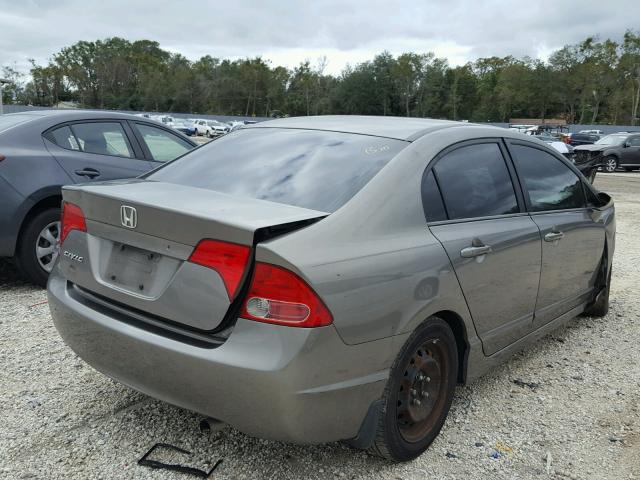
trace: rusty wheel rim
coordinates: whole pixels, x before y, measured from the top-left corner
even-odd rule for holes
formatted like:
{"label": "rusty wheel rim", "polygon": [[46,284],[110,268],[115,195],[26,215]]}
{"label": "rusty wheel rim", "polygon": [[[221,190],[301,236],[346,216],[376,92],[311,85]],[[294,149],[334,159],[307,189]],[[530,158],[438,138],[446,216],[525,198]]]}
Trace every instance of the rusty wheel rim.
{"label": "rusty wheel rim", "polygon": [[448,353],[445,344],[437,339],[431,339],[421,345],[413,352],[406,365],[397,392],[397,425],[400,433],[404,440],[411,443],[421,441],[436,425],[440,418],[445,407],[449,368]]}

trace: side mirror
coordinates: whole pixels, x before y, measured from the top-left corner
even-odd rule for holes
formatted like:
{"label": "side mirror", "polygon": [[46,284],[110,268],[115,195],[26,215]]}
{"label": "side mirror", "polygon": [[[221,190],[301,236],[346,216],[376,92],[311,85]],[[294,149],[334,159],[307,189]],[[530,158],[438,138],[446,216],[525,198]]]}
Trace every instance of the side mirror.
{"label": "side mirror", "polygon": [[607,194],[603,192],[598,192],[597,195],[598,199],[600,202],[600,206],[604,206],[608,204],[611,201],[611,197]]}
{"label": "side mirror", "polygon": [[630,142],[626,141],[625,141],[623,145],[623,148],[627,148],[630,147]]}

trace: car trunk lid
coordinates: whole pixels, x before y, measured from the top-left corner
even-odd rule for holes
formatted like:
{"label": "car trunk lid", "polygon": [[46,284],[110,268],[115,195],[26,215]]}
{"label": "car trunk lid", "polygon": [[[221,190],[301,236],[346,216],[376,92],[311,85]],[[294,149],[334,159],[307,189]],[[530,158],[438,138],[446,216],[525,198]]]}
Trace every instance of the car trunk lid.
{"label": "car trunk lid", "polygon": [[[67,278],[76,286],[139,312],[201,330],[217,330],[221,327],[251,269],[254,245],[259,241],[303,227],[327,215],[326,213],[262,200],[233,196],[199,188],[136,179],[62,188],[64,201],[79,206],[86,219],[87,233],[69,234],[63,245],[60,265]],[[242,268],[228,275],[228,258],[240,252],[231,268]],[[204,253],[194,254],[203,245],[208,248]],[[238,287],[230,289],[229,277]],[[216,255],[224,256],[221,262],[215,259]]]}

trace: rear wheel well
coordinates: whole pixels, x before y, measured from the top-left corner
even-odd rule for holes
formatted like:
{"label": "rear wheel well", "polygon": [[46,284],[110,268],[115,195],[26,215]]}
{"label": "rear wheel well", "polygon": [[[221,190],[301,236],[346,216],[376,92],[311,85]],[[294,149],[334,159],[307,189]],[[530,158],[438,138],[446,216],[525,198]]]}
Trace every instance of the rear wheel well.
{"label": "rear wheel well", "polygon": [[448,324],[452,331],[456,340],[456,342],[458,353],[458,370],[457,379],[459,384],[464,384],[466,380],[467,366],[467,361],[469,350],[469,344],[468,344],[465,324],[460,316],[454,312],[445,310],[433,314],[433,316],[440,318]]}
{"label": "rear wheel well", "polygon": [[25,227],[29,222],[32,218],[41,212],[50,208],[60,208],[62,200],[62,195],[53,195],[42,199],[38,202],[28,211],[23,220],[20,227],[20,231],[18,237],[18,242],[22,235]]}

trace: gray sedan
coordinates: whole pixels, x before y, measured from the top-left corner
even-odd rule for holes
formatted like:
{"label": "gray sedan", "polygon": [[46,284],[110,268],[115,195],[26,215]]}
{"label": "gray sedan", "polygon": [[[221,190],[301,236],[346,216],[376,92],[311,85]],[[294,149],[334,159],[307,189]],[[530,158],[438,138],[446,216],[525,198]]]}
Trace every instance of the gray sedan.
{"label": "gray sedan", "polygon": [[191,140],[159,123],[133,115],[102,111],[70,110],[40,110],[0,116],[0,230],[0,257],[13,257],[22,274],[32,282],[44,286],[58,254],[60,223],[61,186],[66,184],[135,177],[183,154],[197,146]]}
{"label": "gray sedan", "polygon": [[579,314],[604,316],[607,312],[615,227],[613,202],[607,194],[596,191],[571,163],[541,141],[494,127],[419,119],[356,117],[312,117],[275,120],[243,128],[135,180],[65,187],[61,253],[49,283],[49,301],[55,325],[67,344],[97,370],[146,394],[217,419],[251,435],[297,443],[342,441],[398,462],[415,458],[427,448],[443,426],[457,385],[469,382],[519,349]]}

